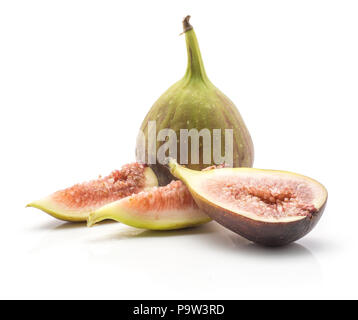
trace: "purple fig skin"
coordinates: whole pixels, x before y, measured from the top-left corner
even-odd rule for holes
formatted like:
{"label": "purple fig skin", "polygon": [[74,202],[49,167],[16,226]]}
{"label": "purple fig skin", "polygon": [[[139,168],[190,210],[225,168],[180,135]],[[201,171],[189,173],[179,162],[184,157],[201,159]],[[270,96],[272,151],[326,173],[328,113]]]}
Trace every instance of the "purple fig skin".
{"label": "purple fig skin", "polygon": [[300,239],[310,232],[317,224],[321,217],[326,205],[327,199],[319,210],[300,220],[289,222],[282,222],[272,223],[248,218],[239,214],[208,203],[208,202],[197,194],[193,196],[199,208],[203,210],[208,216],[222,225],[232,231],[255,243],[266,246],[283,246]]}

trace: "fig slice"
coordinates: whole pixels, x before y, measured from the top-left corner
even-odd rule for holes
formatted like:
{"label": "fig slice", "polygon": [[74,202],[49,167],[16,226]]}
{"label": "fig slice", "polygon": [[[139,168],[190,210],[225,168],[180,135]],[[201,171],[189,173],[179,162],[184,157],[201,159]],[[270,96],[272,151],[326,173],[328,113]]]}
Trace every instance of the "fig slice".
{"label": "fig slice", "polygon": [[196,171],[185,168],[177,164],[176,160],[170,160],[169,165],[172,174],[183,181],[187,186],[199,208],[206,212],[208,216],[227,228],[252,241],[263,245],[272,246],[284,245],[300,239],[313,229],[319,220],[324,210],[328,195],[324,186],[311,178],[291,172],[248,168],[225,168],[206,171]]}
{"label": "fig slice", "polygon": [[122,166],[121,170],[115,170],[108,176],[87,182],[75,185],[71,187],[56,192],[40,200],[35,201],[27,205],[27,207],[35,207],[61,220],[78,222],[87,220],[89,213],[109,203],[153,187],[158,185],[157,177],[151,169],[145,165],[137,163],[133,163]]}
{"label": "fig slice", "polygon": [[138,193],[109,204],[90,214],[88,218],[88,226],[91,226],[100,221],[107,219],[112,219],[131,226],[139,228],[155,230],[169,230],[178,229],[195,226],[208,222],[211,220],[203,211],[199,209],[187,188],[180,180],[173,181],[167,186],[155,188]]}

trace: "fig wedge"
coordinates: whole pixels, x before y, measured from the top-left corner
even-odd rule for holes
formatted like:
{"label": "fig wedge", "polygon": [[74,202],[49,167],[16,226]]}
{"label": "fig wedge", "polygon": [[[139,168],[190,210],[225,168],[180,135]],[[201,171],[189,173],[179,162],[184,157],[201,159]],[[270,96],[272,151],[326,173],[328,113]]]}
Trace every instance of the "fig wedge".
{"label": "fig wedge", "polygon": [[157,177],[151,169],[145,165],[137,163],[132,163],[123,166],[120,170],[115,170],[109,175],[105,177],[75,185],[71,187],[58,191],[41,199],[28,204],[27,207],[33,207],[41,210],[60,220],[75,222],[86,221],[90,213],[109,203],[113,202],[136,193],[150,189],[158,185]]}
{"label": "fig wedge", "polygon": [[198,208],[186,186],[180,181],[173,181],[166,186],[153,188],[124,198],[106,205],[90,214],[87,221],[89,226],[106,219],[111,219],[134,227],[152,230],[170,230],[179,229],[196,226],[210,221],[211,220],[203,211]]}
{"label": "fig wedge", "polygon": [[195,171],[182,167],[174,160],[170,160],[169,165],[172,174],[183,181],[187,186],[199,208],[203,210],[207,215],[225,227],[254,242],[268,246],[279,246],[288,244],[301,238],[311,231],[320,219],[326,205],[328,194],[324,186],[315,180],[299,174],[283,171],[243,168],[226,168],[203,171]]}

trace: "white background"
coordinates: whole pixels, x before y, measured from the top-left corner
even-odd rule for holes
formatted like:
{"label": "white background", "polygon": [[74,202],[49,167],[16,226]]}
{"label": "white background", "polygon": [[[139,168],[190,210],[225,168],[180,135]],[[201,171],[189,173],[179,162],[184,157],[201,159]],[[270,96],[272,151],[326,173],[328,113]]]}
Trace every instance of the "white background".
{"label": "white background", "polygon": [[[357,184],[358,60],[358,1],[123,1],[13,1],[0,1],[0,192],[1,196],[0,243],[0,298],[230,298],[357,298],[358,240]],[[94,178],[134,160],[135,136],[142,120],[154,101],[173,83],[183,76],[186,66],[185,37],[180,37],[182,17],[191,13],[209,78],[237,105],[251,133],[255,146],[255,167],[288,170],[311,176],[324,184],[329,192],[328,206],[318,226],[306,238],[284,248],[268,249],[254,245],[213,222],[200,228],[170,232],[155,232],[136,229],[116,223],[106,223],[88,229],[85,225],[61,222],[33,208],[25,209],[27,203],[71,184]]]}

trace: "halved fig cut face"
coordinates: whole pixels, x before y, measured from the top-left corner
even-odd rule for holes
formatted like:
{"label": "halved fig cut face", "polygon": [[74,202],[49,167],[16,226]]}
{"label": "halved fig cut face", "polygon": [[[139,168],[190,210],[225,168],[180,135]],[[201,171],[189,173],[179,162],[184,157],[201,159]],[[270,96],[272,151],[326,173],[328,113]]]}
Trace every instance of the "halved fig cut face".
{"label": "halved fig cut face", "polygon": [[139,192],[149,189],[158,185],[157,179],[153,171],[145,165],[137,163],[132,163],[123,166],[120,170],[116,170],[106,177],[101,177],[96,180],[85,182],[56,192],[39,200],[33,202],[27,205],[29,207],[35,207],[59,219],[67,221],[86,221],[89,213],[107,204]]}
{"label": "halved fig cut face", "polygon": [[185,182],[199,207],[215,220],[226,227],[252,241],[266,245],[283,245],[299,239],[309,232],[319,220],[327,200],[327,191],[320,183],[310,178],[291,172],[245,168],[229,168],[217,169],[201,172],[190,170],[182,167],[171,161],[171,173]]}

